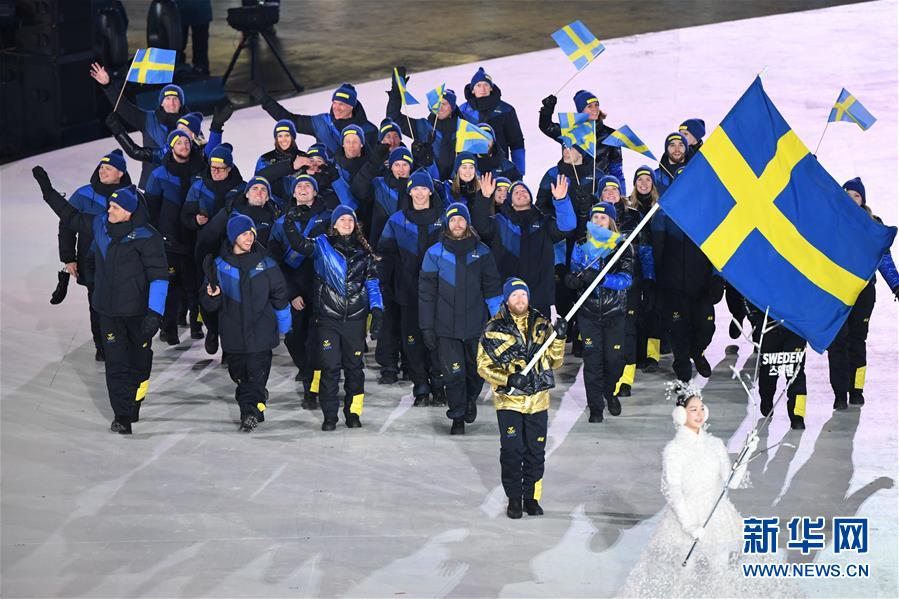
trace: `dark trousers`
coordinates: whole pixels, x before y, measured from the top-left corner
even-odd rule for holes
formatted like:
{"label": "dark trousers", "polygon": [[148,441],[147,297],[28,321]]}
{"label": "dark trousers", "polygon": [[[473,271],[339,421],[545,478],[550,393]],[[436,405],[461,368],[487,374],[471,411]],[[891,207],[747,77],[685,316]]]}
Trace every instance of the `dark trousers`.
{"label": "dark trousers", "polygon": [[483,386],[483,380],[477,372],[477,355],[478,339],[465,340],[443,337],[438,337],[438,360],[443,376],[448,408],[446,414],[449,419],[460,419],[465,417],[468,400],[477,400]]}
{"label": "dark trousers", "polygon": [[194,261],[185,255],[167,252],[166,256],[169,267],[169,290],[166,298],[165,311],[162,329],[168,333],[177,333],[177,316],[186,310],[190,310],[190,318],[189,322],[193,325],[196,321],[199,314],[197,273]]}
{"label": "dark trousers", "polygon": [[241,420],[249,416],[260,417],[265,410],[267,397],[266,386],[271,368],[272,352],[270,350],[261,352],[245,353],[228,353],[228,369],[231,379],[237,384],[236,399],[240,407],[240,416]]}
{"label": "dark trousers", "polygon": [[580,319],[580,328],[583,346],[584,382],[589,410],[603,412],[606,399],[613,396],[616,384],[620,378],[625,364],[624,348],[625,328],[625,315],[607,317],[598,321],[582,312]]}
{"label": "dark trousers", "polygon": [[399,311],[400,329],[404,359],[404,366],[408,368],[413,382],[413,396],[418,396],[430,393],[433,388],[440,384],[439,380],[440,372],[436,359],[423,343],[418,319],[419,315],[417,304],[407,306],[401,306]]}
{"label": "dark trousers", "polygon": [[400,308],[394,301],[385,301],[381,330],[378,336],[375,352],[375,358],[381,369],[381,374],[390,372],[396,375],[399,371],[400,343]]}
{"label": "dark trousers", "polygon": [[742,324],[743,320],[747,317],[747,312],[745,303],[742,295],[734,288],[731,285],[727,284],[725,288],[725,301],[729,311],[735,320]]}
{"label": "dark trousers", "polygon": [[365,347],[366,323],[365,319],[343,321],[322,317],[315,317],[312,324],[316,341],[316,364],[321,373],[318,388],[320,405],[325,419],[336,419],[339,406],[338,387],[341,369],[344,374],[344,415],[354,414],[361,415],[363,408],[364,392],[363,352]]}
{"label": "dark trousers", "polygon": [[90,325],[95,349],[102,351],[104,350],[104,346],[99,314],[92,308],[92,298],[94,290],[94,285],[88,285],[87,290],[89,310]]}
{"label": "dark trousers", "polygon": [[192,51],[191,62],[194,66],[207,72],[209,71],[209,60],[208,56],[209,36],[209,22],[204,24],[182,25],[182,37],[184,45],[181,52],[181,62],[186,62],[186,53],[188,33],[190,27]]}
{"label": "dark trousers", "polygon": [[549,411],[545,410],[531,414],[525,414],[510,410],[496,410],[501,446],[500,452],[501,478],[506,497],[540,500],[542,492],[542,480],[544,472],[546,439]]}
{"label": "dark trousers", "polygon": [[686,382],[692,378],[692,367],[691,358],[701,356],[711,341],[715,330],[714,302],[706,295],[690,296],[680,292],[664,290],[664,315],[670,335],[671,350],[674,356],[673,369],[678,379]]}
{"label": "dark trousers", "polygon": [[284,343],[293,362],[302,376],[304,388],[309,393],[311,386],[314,370],[311,358],[312,341],[314,337],[310,330],[312,318],[311,311],[311,299],[304,298],[306,304],[303,310],[296,310],[291,307],[291,318],[292,322],[291,329],[284,337]]}
{"label": "dark trousers", "polygon": [[144,316],[110,317],[100,315],[100,325],[104,341],[105,365],[105,374],[110,403],[116,420],[129,423],[133,414],[138,407],[137,402],[144,400],[148,388],[153,356],[150,340],[144,338],[141,329]]}
{"label": "dark trousers", "polygon": [[840,396],[852,391],[859,392],[863,390],[866,371],[866,340],[869,328],[869,323],[876,298],[873,278],[859,295],[840,331],[828,349],[828,357],[830,381],[834,394]]}
{"label": "dark trousers", "polygon": [[783,326],[777,326],[767,331],[762,340],[760,355],[761,362],[759,366],[759,393],[763,408],[772,405],[776,390],[778,377],[782,374],[787,382],[795,375],[787,390],[787,406],[790,416],[805,416],[806,395],[805,356],[797,363],[777,359],[802,351],[806,346],[806,340]]}
{"label": "dark trousers", "polygon": [[[637,311],[635,321],[635,335],[636,359],[639,364],[650,359],[660,361],[660,342],[662,335],[662,317],[659,308],[652,302],[642,302]],[[645,293],[655,293],[653,290]]]}
{"label": "dark trousers", "polygon": [[621,384],[632,386],[634,382],[636,363],[637,345],[636,322],[636,308],[628,308],[624,317],[623,367],[621,376],[616,385],[614,393],[616,395]]}

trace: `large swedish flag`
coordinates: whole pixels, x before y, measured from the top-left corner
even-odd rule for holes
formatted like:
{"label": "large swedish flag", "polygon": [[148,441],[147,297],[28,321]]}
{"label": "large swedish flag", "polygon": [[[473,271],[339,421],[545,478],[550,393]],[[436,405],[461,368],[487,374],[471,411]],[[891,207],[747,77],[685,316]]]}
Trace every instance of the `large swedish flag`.
{"label": "large swedish flag", "polygon": [[770,306],[770,314],[807,340],[816,351],[823,352],[832,342],[860,293],[873,274],[885,250],[892,244],[897,228],[880,225],[859,208],[809,152],[765,93],[758,77],[713,133],[661,199],[661,207],[703,251],[734,287],[759,308]]}
{"label": "large swedish flag", "polygon": [[153,84],[170,83],[173,79],[174,69],[176,61],[177,52],[174,50],[151,48],[137,50],[127,76],[127,81],[145,84]]}

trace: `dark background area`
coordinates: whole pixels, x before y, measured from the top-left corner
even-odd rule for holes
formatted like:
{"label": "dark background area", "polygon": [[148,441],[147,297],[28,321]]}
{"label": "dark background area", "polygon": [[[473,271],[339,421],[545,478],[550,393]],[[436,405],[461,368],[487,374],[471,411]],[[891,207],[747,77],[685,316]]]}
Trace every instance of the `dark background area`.
{"label": "dark background area", "polygon": [[[279,22],[266,31],[296,80],[308,90],[334,86],[344,81],[359,82],[390,76],[393,65],[403,64],[413,72],[555,47],[550,35],[560,27],[579,18],[600,40],[629,35],[853,3],[846,0],[601,0],[521,0],[517,1],[435,0],[391,2],[352,0],[282,0]],[[102,55],[120,57],[119,77],[123,77],[135,50],[160,43],[148,43],[147,23],[151,0],[0,0],[0,162],[5,162],[43,151],[93,140],[108,134],[103,121],[112,106],[88,74],[90,63]],[[249,52],[244,50],[223,90],[220,79],[243,36],[226,22],[227,9],[241,5],[241,0],[212,0],[213,20],[209,29],[209,77],[191,71],[191,41],[187,40],[186,64],[176,69],[175,82],[185,87],[190,108],[209,114],[215,105],[228,99],[238,105],[247,105],[251,77]],[[265,42],[259,41],[257,77],[275,98],[297,93]],[[124,95],[145,108],[153,108],[159,86],[129,84]],[[111,44],[97,31],[109,31],[117,19],[121,43]],[[122,16],[108,14],[115,4],[125,9]],[[100,27],[98,12],[107,16]]]}

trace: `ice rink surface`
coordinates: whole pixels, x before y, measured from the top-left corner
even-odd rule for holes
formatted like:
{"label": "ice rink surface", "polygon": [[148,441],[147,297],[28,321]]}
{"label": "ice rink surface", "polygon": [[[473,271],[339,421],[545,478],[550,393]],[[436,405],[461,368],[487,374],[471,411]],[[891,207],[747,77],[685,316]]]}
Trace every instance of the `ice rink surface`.
{"label": "ice rink surface", "polygon": [[[271,395],[266,422],[250,435],[238,434],[232,383],[218,361],[189,339],[173,349],[157,343],[150,392],[132,438],[112,435],[102,367],[94,362],[84,291],[73,284],[63,305],[47,304],[57,276],[56,219],[42,201],[29,169],[41,163],[58,189],[69,193],[86,182],[99,157],[115,147],[113,140],[102,140],[9,164],[0,169],[2,201],[2,421],[2,596],[161,596],[606,596],[615,593],[641,552],[665,503],[659,490],[661,448],[674,435],[662,383],[672,378],[669,357],[658,375],[640,375],[620,417],[588,425],[579,360],[570,359],[558,375],[552,402],[542,517],[508,521],[499,480],[497,427],[488,396],[482,396],[479,418],[464,437],[450,437],[442,408],[411,408],[411,385],[378,386],[369,368],[362,429],[320,433],[321,413],[301,411],[287,351],[278,348],[269,387]],[[832,124],[817,157],[837,181],[862,176],[869,205],[889,224],[896,224],[897,3],[883,1],[606,40],[606,52],[560,94],[559,110],[573,110],[572,93],[584,87],[597,93],[611,127],[627,124],[660,156],[663,137],[687,117],[704,117],[709,133],[761,70],[766,91],[812,151],[841,86],[851,90],[879,120],[867,133],[848,123]],[[865,407],[834,414],[825,356],[810,355],[807,431],[791,432],[783,403],[761,445],[791,442],[752,464],[753,487],[730,495],[740,512],[760,516],[862,516],[871,518],[868,556],[835,555],[831,547],[801,559],[824,563],[869,563],[869,579],[805,580],[800,587],[811,596],[897,596],[897,305],[878,276],[876,305],[870,326]],[[558,146],[537,130],[537,108],[573,71],[563,54],[555,49],[483,62],[519,114],[526,135],[528,181],[533,187],[558,158]],[[749,342],[729,340],[724,302],[717,310],[718,332],[706,355],[716,369],[704,387],[713,431],[735,452],[758,417],[728,367],[752,368]],[[224,129],[245,177],[259,154],[270,149],[272,121],[260,108],[238,111]],[[423,101],[425,91],[443,82],[460,93],[478,65],[466,65],[411,75],[410,90]],[[359,96],[376,124],[386,104],[387,79],[358,85]],[[329,90],[288,100],[285,106],[303,114],[327,110]],[[625,175],[630,178],[642,157],[625,153]],[[547,35],[562,24],[547,22]]]}

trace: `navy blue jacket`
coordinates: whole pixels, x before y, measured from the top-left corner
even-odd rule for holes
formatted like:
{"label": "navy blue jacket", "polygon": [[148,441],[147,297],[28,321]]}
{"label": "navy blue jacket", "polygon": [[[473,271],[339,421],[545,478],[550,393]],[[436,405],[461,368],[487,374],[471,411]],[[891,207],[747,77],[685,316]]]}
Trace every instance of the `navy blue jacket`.
{"label": "navy blue jacket", "polygon": [[383,292],[401,306],[414,306],[417,310],[419,291],[419,277],[425,252],[439,240],[443,229],[442,212],[435,208],[420,210],[410,208],[392,213],[385,226],[377,247],[381,260],[379,264]]}
{"label": "navy blue jacket", "polygon": [[210,312],[219,311],[219,333],[223,351],[230,353],[253,353],[273,350],[280,342],[279,333],[284,334],[290,329],[291,321],[285,280],[275,261],[268,257],[260,246],[256,245],[246,254],[236,255],[230,247],[214,261],[220,293],[214,297],[209,295],[206,286],[210,283],[206,278],[200,298],[203,308]]}
{"label": "navy blue jacket", "polygon": [[181,221],[181,211],[191,185],[196,177],[207,171],[206,157],[194,145],[187,163],[179,163],[175,161],[170,150],[164,157],[162,165],[153,170],[147,182],[145,194],[151,222],[164,238],[167,251],[178,254],[192,254],[195,240],[194,232],[185,230]]}
{"label": "navy blue jacket", "polygon": [[181,212],[181,223],[184,228],[190,230],[197,230],[203,227],[196,222],[196,215],[202,214],[211,219],[223,208],[229,200],[233,201],[244,192],[245,184],[239,170],[235,164],[231,170],[227,178],[221,181],[214,181],[208,172],[201,177],[196,177],[188,190]]}
{"label": "navy blue jacket", "polygon": [[[314,274],[313,269],[313,261],[292,248],[284,229],[286,215],[282,215],[275,221],[268,243],[269,255],[279,263],[287,283],[289,300],[301,295],[310,306]],[[330,211],[324,204],[320,197],[317,195],[311,207],[297,206],[298,215],[295,221],[295,227],[304,237],[311,238],[326,233],[330,225]]]}
{"label": "navy blue jacket", "polygon": [[437,336],[463,340],[473,340],[479,338],[489,317],[495,315],[502,303],[502,286],[493,256],[489,248],[472,235],[460,240],[452,239],[444,235],[441,240],[428,249],[423,259],[419,283],[419,325],[422,330],[433,330]]}
{"label": "navy blue jacket", "polygon": [[364,108],[361,102],[357,102],[353,110],[353,115],[348,119],[335,119],[332,112],[322,113],[314,115],[306,115],[291,113],[267,95],[260,106],[275,120],[287,119],[293,121],[298,134],[304,134],[313,136],[317,142],[324,144],[331,154],[335,154],[342,146],[341,131],[347,126],[354,124],[361,127],[365,135],[365,145],[369,146],[378,142],[378,128],[367,120]]}
{"label": "navy blue jacket", "polygon": [[458,107],[461,116],[472,123],[485,123],[491,125],[496,136],[495,145],[497,154],[510,158],[523,176],[526,172],[525,163],[525,149],[524,138],[515,109],[509,104],[501,99],[501,89],[495,84],[490,95],[483,98],[477,98],[473,95],[470,84],[465,84],[464,95],[467,101]]}

